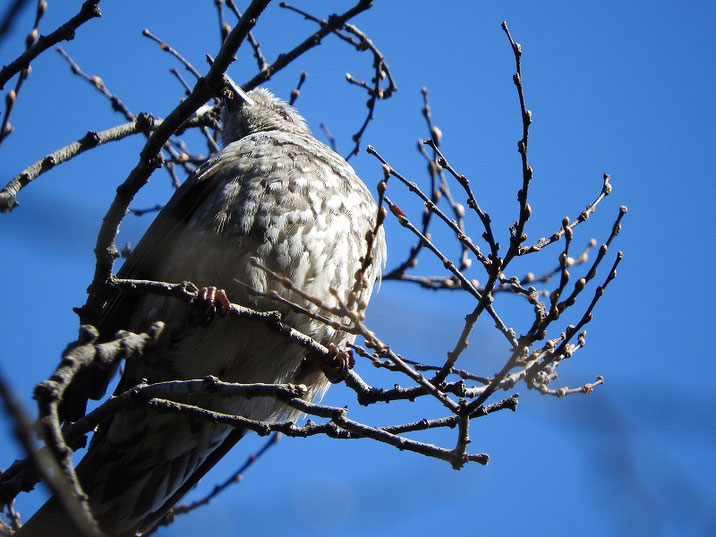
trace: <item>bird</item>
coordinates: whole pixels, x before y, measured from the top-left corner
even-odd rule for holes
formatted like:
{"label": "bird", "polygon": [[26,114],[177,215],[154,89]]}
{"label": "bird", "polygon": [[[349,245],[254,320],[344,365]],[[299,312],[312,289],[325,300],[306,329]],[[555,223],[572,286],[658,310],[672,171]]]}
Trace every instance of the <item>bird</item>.
{"label": "bird", "polygon": [[[261,311],[279,311],[284,323],[330,348],[343,348],[356,337],[266,297],[272,291],[313,312],[318,307],[302,294],[315,297],[330,307],[350,293],[366,252],[366,235],[373,231],[378,207],[368,188],[347,161],[312,135],[305,121],[295,109],[261,86],[245,94],[233,81],[224,95],[222,149],[213,154],[175,191],[117,273],[119,277],[172,282],[192,281],[221,314],[230,301]],[[136,407],[124,410],[99,426],[76,470],[93,515],[105,534],[122,537],[148,532],[186,492],[243,436],[245,431],[193,417]],[[208,321],[195,307],[165,296],[122,294],[105,304],[99,331],[106,339],[119,330],[142,331],[157,320],[165,324],[157,342],[140,358],[126,362],[116,393],[140,383],[215,377],[230,383],[299,383],[307,386],[306,401],[320,398],[332,382],[306,350],[258,322],[218,314]],[[229,398],[206,394],[184,397],[183,402],[256,420],[296,419],[299,414],[271,397]],[[62,518],[58,502],[52,498],[17,532],[18,537],[75,534]],[[82,415],[88,394],[95,398],[106,390],[110,374],[90,376],[68,391],[63,412],[73,420]],[[386,259],[386,239],[381,227],[374,235],[371,263],[364,272],[360,301],[367,304]],[[292,291],[267,273],[266,268],[291,282]]]}

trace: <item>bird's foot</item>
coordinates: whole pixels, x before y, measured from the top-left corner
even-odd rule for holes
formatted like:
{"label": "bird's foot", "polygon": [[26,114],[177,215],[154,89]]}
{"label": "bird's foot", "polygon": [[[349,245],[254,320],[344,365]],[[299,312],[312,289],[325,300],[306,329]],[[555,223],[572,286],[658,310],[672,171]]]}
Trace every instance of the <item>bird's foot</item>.
{"label": "bird's foot", "polygon": [[198,300],[204,305],[205,311],[207,314],[213,309],[217,311],[222,317],[227,315],[230,310],[231,303],[224,289],[217,288],[213,286],[203,287],[199,290]]}
{"label": "bird's foot", "polygon": [[321,370],[331,383],[338,383],[345,380],[349,371],[355,366],[355,360],[351,350],[340,350],[334,343],[328,345],[329,356],[322,359]]}
{"label": "bird's foot", "polygon": [[198,296],[195,303],[195,314],[199,319],[201,324],[205,324],[211,321],[217,313],[222,317],[226,316],[230,311],[231,303],[224,289],[209,286],[200,288]]}

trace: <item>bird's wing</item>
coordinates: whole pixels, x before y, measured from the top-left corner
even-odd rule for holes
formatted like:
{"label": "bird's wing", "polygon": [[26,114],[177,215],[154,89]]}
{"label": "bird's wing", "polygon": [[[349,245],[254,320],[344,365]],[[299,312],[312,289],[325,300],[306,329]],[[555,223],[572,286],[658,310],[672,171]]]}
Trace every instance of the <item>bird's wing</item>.
{"label": "bird's wing", "polygon": [[[231,171],[229,167],[220,165],[223,159],[224,150],[212,157],[184,182],[157,216],[116,275],[121,278],[151,280],[156,279],[156,267],[161,266],[161,260],[176,247],[177,231],[194,213],[218,182],[222,182]],[[88,399],[98,399],[102,397],[116,372],[118,364],[110,368],[90,368],[78,374],[67,389],[60,408],[60,415],[63,420],[74,421],[84,416]],[[127,329],[131,317],[142,295],[121,293],[107,303],[99,324],[100,341],[110,341],[119,329]]]}
{"label": "bird's wing", "polygon": [[[141,279],[151,280],[156,278],[156,267],[160,267],[168,252],[177,247],[175,241],[181,234],[176,232],[193,216],[196,209],[201,205],[218,182],[222,181],[229,171],[227,167],[218,165],[222,162],[222,153],[218,153],[203,165],[177,189],[171,199],[159,213],[117,274],[118,278]],[[121,293],[105,309],[100,325],[101,337],[109,339],[120,329],[125,328],[134,309],[134,304],[140,295]]]}

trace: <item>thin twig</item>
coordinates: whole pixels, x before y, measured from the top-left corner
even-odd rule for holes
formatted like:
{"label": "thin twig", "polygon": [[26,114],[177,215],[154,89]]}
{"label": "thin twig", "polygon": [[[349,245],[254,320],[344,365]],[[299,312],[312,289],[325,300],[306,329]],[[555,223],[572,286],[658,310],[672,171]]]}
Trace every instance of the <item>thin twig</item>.
{"label": "thin twig", "polygon": [[518,151],[521,157],[522,169],[522,186],[517,195],[519,206],[519,216],[515,225],[510,228],[510,244],[507,252],[502,262],[503,267],[507,265],[513,257],[519,254],[520,248],[527,237],[524,233],[525,226],[531,214],[531,208],[527,202],[530,184],[533,177],[533,171],[528,161],[529,128],[532,122],[532,113],[526,106],[521,67],[521,58],[522,54],[521,45],[513,40],[506,22],[503,21],[501,26],[507,36],[512,48],[515,58],[516,72],[512,79],[517,89],[521,114],[522,126],[522,137],[518,142]]}
{"label": "thin twig", "polygon": [[[22,69],[18,78],[14,89],[9,91],[6,95],[5,101],[6,107],[0,128],[0,144],[14,130],[9,120],[17,101],[18,95],[24,83],[31,71],[29,64],[25,69]],[[38,0],[35,18],[32,29],[26,38],[26,49],[28,49],[37,41],[39,24],[47,8],[47,4],[45,0]]]}
{"label": "thin twig", "polygon": [[[258,66],[259,71],[262,71],[268,67],[268,64],[260,48],[260,43],[256,40],[252,31],[250,31],[247,37],[247,39],[252,48],[253,54]],[[227,7],[233,12],[237,19],[240,19],[242,15],[235,5],[233,0],[226,0]]]}
{"label": "thin twig", "polygon": [[320,127],[328,139],[329,145],[334,152],[338,152],[337,141],[325,122],[321,122]]}
{"label": "thin twig", "polygon": [[201,75],[197,69],[175,49],[158,37],[153,34],[146,28],[142,30],[142,35],[154,41],[159,45],[160,49],[170,54],[180,61],[187,71],[188,71],[197,78],[197,80],[201,78]]}
{"label": "thin twig", "polygon": [[38,40],[27,50],[12,62],[0,69],[0,91],[4,88],[5,83],[15,74],[21,70],[27,68],[32,60],[38,56],[43,52],[60,41],[73,39],[77,28],[93,18],[101,16],[101,12],[98,6],[99,0],[86,0],[77,14],[54,31],[46,36],[40,36]]}
{"label": "thin twig", "polygon": [[296,87],[292,90],[289,103],[292,107],[300,94],[300,90],[302,86],[306,80],[307,76],[305,71],[301,71],[298,82]]}

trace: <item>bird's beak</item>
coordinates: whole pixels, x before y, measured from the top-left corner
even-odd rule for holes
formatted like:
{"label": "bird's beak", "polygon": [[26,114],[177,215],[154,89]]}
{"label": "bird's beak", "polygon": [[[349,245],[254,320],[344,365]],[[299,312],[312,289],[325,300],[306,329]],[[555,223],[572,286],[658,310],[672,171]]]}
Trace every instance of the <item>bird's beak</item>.
{"label": "bird's beak", "polygon": [[[237,101],[235,104],[244,103],[250,106],[254,106],[254,102],[232,78],[228,74],[224,73],[223,76],[224,85],[231,90],[233,94],[233,98]],[[213,65],[214,59],[211,55],[207,54],[206,59],[209,65]],[[228,110],[229,107],[226,99],[224,99],[224,104]]]}
{"label": "bird's beak", "polygon": [[[240,102],[244,103],[249,106],[254,106],[254,102],[247,94],[231,77],[224,73],[224,80],[227,87],[233,92],[233,97],[236,101],[233,106],[240,104],[238,103]],[[225,100],[225,104],[228,108],[228,105]]]}

